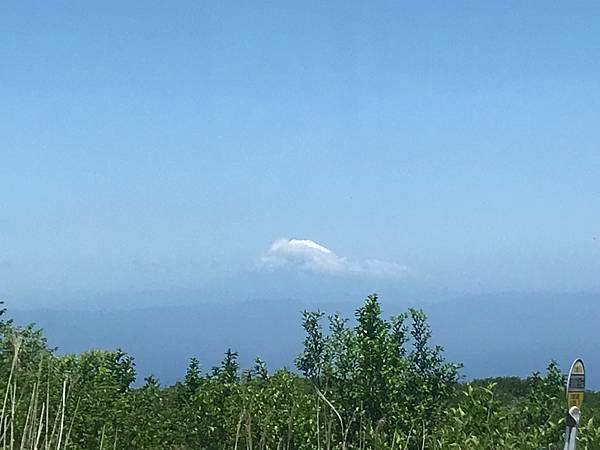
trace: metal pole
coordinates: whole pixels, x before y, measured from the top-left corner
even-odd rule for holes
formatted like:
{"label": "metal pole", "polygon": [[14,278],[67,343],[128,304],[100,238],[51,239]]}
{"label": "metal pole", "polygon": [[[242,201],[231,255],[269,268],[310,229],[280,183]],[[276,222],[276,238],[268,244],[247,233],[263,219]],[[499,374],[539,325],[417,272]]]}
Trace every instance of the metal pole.
{"label": "metal pole", "polygon": [[580,415],[580,411],[578,407],[574,406],[569,409],[566,418],[566,422],[565,443],[564,450],[576,450],[576,444],[577,426],[579,425]]}

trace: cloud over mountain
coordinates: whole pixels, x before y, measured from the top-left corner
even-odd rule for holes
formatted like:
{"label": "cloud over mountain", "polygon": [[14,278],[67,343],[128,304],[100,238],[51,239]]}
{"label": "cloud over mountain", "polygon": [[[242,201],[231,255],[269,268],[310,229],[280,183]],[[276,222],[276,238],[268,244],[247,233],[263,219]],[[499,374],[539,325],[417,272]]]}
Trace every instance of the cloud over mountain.
{"label": "cloud over mountain", "polygon": [[278,239],[272,243],[270,247],[260,259],[259,266],[262,270],[272,271],[281,270],[300,271],[334,275],[358,275],[387,278],[397,278],[407,275],[408,269],[401,264],[374,259],[354,260],[338,255],[326,247],[311,240],[291,239]]}

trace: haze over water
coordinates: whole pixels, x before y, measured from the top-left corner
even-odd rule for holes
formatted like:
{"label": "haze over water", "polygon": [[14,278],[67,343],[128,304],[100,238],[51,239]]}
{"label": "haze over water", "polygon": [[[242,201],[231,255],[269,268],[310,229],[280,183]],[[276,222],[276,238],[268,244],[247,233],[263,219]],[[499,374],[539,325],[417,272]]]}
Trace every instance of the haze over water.
{"label": "haze over water", "polygon": [[[109,341],[98,330],[107,325],[93,311],[152,310],[167,308],[167,317],[177,318],[176,308],[189,308],[207,315],[237,303],[267,317],[273,304],[287,305],[275,319],[298,328],[300,308],[336,304],[351,312],[369,292],[378,292],[389,307],[432,304],[432,321],[441,307],[438,325],[458,358],[469,360],[480,376],[489,368],[521,374],[540,367],[526,355],[553,355],[566,361],[590,350],[587,346],[598,337],[593,330],[600,295],[600,79],[600,5],[591,1],[577,4],[434,2],[426,6],[387,2],[371,5],[343,2],[284,4],[224,4],[183,1],[176,4],[104,2],[96,5],[22,2],[0,5],[0,193],[0,298],[24,320],[44,322],[60,348],[79,349],[85,339],[70,340],[78,320],[54,319],[45,310],[84,311],[91,331],[84,344],[141,348],[144,329],[134,334],[115,326]],[[508,335],[534,345],[504,356],[498,367],[484,359],[487,342],[503,342]],[[242,317],[233,321],[240,331],[239,345],[255,323]],[[226,348],[218,338],[208,347],[199,346],[209,359]],[[501,327],[490,326],[488,313],[504,318]],[[451,340],[469,328],[469,342]],[[183,323],[168,319],[171,332]],[[296,334],[281,342],[294,346]]]}

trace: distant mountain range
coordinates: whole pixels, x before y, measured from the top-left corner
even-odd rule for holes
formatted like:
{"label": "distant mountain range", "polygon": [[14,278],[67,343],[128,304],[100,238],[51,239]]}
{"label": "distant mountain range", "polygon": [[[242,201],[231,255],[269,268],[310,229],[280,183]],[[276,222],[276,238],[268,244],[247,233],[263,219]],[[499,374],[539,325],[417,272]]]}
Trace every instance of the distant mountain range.
{"label": "distant mountain range", "polygon": [[[165,383],[172,383],[183,377],[189,358],[198,357],[206,371],[217,364],[228,347],[239,352],[241,366],[249,366],[257,354],[266,360],[270,368],[291,366],[302,345],[301,310],[318,308],[327,313],[340,312],[350,318],[362,300],[358,298],[352,302],[327,303],[292,301],[248,301],[236,303],[207,303],[184,306],[156,307],[102,311],[94,310],[53,309],[9,310],[9,315],[19,323],[35,322],[44,329],[51,345],[59,347],[59,352],[78,352],[92,348],[122,348],[136,358],[139,380],[151,373]],[[385,316],[396,314],[411,306],[423,308],[429,316],[435,342],[445,347],[447,360],[464,363],[463,373],[467,378],[509,375],[525,376],[536,370],[543,370],[550,359],[556,359],[566,371],[573,358],[582,357],[586,361],[588,372],[588,387],[600,389],[600,294],[520,294],[516,293],[463,298],[434,303],[394,303],[385,298],[381,299]]]}

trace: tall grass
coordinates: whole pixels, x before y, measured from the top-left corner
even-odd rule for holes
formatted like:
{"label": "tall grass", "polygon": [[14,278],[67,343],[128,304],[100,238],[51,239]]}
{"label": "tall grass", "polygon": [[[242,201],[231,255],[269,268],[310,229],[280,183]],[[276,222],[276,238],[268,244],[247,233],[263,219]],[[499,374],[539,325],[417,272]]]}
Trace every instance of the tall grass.
{"label": "tall grass", "polygon": [[43,369],[44,365],[41,357],[36,378],[32,384],[21,383],[19,377],[19,364],[22,342],[21,338],[17,337],[12,340],[12,348],[13,352],[11,365],[5,385],[4,395],[0,417],[0,447],[4,450],[65,450],[69,444],[69,438],[77,413],[77,406],[70,422],[70,427],[66,429],[67,410],[69,382],[66,377],[62,382],[60,401],[57,405],[52,405],[50,390],[51,381],[50,364],[47,365],[46,392],[41,392]]}

